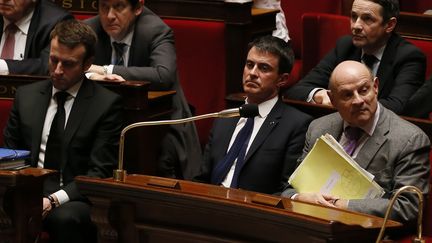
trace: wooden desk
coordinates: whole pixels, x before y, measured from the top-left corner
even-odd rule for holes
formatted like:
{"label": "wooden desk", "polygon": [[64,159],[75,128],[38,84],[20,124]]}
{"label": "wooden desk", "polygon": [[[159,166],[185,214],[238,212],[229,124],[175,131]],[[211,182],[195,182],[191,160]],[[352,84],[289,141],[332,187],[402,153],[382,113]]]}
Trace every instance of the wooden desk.
{"label": "wooden desk", "polygon": [[[99,81],[100,84],[122,96],[124,104],[125,125],[140,121],[168,119],[173,110],[172,103],[172,97],[176,91],[149,91],[148,88],[150,83],[141,81],[128,81],[120,83],[116,82]],[[167,130],[167,127],[151,128],[139,128],[132,130],[126,134],[125,145],[125,169],[132,173],[137,173],[155,175],[157,158],[160,150],[160,141]],[[43,76],[15,75],[0,75],[0,99],[13,99],[15,95],[16,90],[19,86],[47,79],[47,77]]]}
{"label": "wooden desk", "polygon": [[41,230],[42,214],[42,191],[43,181],[47,176],[51,175],[55,172],[49,170],[32,168],[27,168],[19,171],[8,171],[0,170],[0,242],[12,242],[17,243],[34,242],[36,238]]}
{"label": "wooden desk", "polygon": [[[78,177],[77,182],[81,192],[89,197],[93,204],[92,219],[98,225],[100,242],[236,242],[240,241],[259,242],[371,242],[376,239],[383,220],[378,217],[306,203],[297,202],[284,198],[235,189],[228,189],[223,187],[185,181],[141,175],[128,175],[125,182],[116,182],[111,179],[98,179],[86,177]],[[399,223],[391,221],[387,223],[388,230],[400,228]]]}

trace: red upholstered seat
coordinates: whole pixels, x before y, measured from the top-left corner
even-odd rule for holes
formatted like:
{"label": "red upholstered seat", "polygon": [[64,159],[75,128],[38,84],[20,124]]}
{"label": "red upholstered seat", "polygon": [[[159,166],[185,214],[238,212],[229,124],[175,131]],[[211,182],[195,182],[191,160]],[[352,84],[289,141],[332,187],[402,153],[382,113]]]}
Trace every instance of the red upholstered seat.
{"label": "red upholstered seat", "polygon": [[288,86],[290,86],[299,80],[302,76],[302,60],[303,56],[302,51],[302,28],[301,19],[302,15],[306,12],[316,12],[327,13],[340,14],[342,10],[341,1],[337,0],[314,0],[313,4],[309,1],[287,0],[281,1],[281,6],[285,14],[287,27],[289,31],[289,35],[291,39],[292,46],[295,54],[296,60],[294,67],[291,74]]}
{"label": "red upholstered seat", "polygon": [[13,100],[11,99],[0,99],[0,140],[0,147],[3,146],[3,131],[6,125],[13,102]]}
{"label": "red upholstered seat", "polygon": [[429,9],[432,9],[432,0],[399,0],[400,6],[400,10],[406,12],[422,13]]}
{"label": "red upholstered seat", "polygon": [[302,65],[301,76],[306,75],[312,68],[316,66],[323,57],[336,45],[336,41],[342,36],[350,34],[350,19],[345,16],[321,13],[305,13],[302,17],[303,34],[302,43]]}
{"label": "red upholstered seat", "polygon": [[[202,114],[219,111],[225,107],[225,79],[226,75],[225,58],[225,26],[223,22],[190,20],[170,19],[163,19],[174,31],[179,79],[188,102],[194,107],[197,115]],[[205,144],[209,135],[209,131],[212,125],[212,120],[207,120],[196,122],[201,144]]]}
{"label": "red upholstered seat", "polygon": [[423,52],[426,56],[427,60],[426,71],[426,78],[430,77],[431,74],[432,76],[432,41],[430,40],[415,39],[409,38],[405,38],[409,41],[423,51]]}

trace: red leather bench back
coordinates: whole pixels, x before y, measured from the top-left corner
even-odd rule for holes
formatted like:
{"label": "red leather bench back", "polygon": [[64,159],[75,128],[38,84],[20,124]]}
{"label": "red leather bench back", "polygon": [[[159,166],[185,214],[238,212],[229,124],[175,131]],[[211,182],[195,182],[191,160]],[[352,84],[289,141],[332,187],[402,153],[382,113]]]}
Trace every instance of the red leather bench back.
{"label": "red leather bench back", "polygon": [[[176,51],[177,53],[177,64],[179,79],[188,102],[194,107],[197,115],[219,111],[225,108],[225,83],[226,71],[225,62],[225,27],[224,22],[191,20],[171,19],[163,19],[174,31]],[[201,144],[206,144],[213,120],[208,119],[196,122]]]}

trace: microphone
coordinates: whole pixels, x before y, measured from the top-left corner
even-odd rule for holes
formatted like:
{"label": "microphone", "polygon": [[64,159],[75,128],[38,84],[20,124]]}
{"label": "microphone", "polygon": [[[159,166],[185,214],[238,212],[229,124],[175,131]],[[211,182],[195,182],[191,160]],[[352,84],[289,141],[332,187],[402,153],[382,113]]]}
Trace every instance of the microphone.
{"label": "microphone", "polygon": [[417,236],[411,241],[414,243],[424,243],[425,241],[422,237],[422,228],[423,208],[423,204],[424,198],[421,190],[418,188],[414,186],[404,186],[400,188],[396,191],[396,192],[391,199],[386,211],[382,226],[380,232],[376,241],[376,243],[380,243],[382,239],[385,230],[385,226],[387,222],[389,216],[397,197],[403,192],[411,191],[416,193],[419,199],[418,219],[417,220]]}
{"label": "microphone", "polygon": [[119,181],[124,181],[126,174],[126,170],[123,169],[124,145],[125,133],[130,130],[134,128],[147,126],[164,125],[173,125],[210,118],[219,118],[244,117],[251,118],[259,115],[258,106],[255,104],[245,104],[238,108],[236,108],[223,110],[219,112],[212,113],[180,119],[172,120],[148,121],[133,123],[125,127],[121,132],[119,146],[119,156],[118,169],[113,171],[113,176],[114,180]]}

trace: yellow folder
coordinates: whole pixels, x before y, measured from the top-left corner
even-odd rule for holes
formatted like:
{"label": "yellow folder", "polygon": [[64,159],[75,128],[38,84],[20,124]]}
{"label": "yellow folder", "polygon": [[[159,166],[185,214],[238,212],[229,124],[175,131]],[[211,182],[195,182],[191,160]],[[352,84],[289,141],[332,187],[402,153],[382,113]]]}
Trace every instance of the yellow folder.
{"label": "yellow folder", "polygon": [[345,199],[354,199],[377,198],[381,197],[384,193],[384,189],[373,180],[373,176],[358,165],[343,149],[331,135],[327,134],[318,139],[311,150],[306,156],[302,162],[290,177],[288,182],[299,192],[318,192],[339,197]]}

